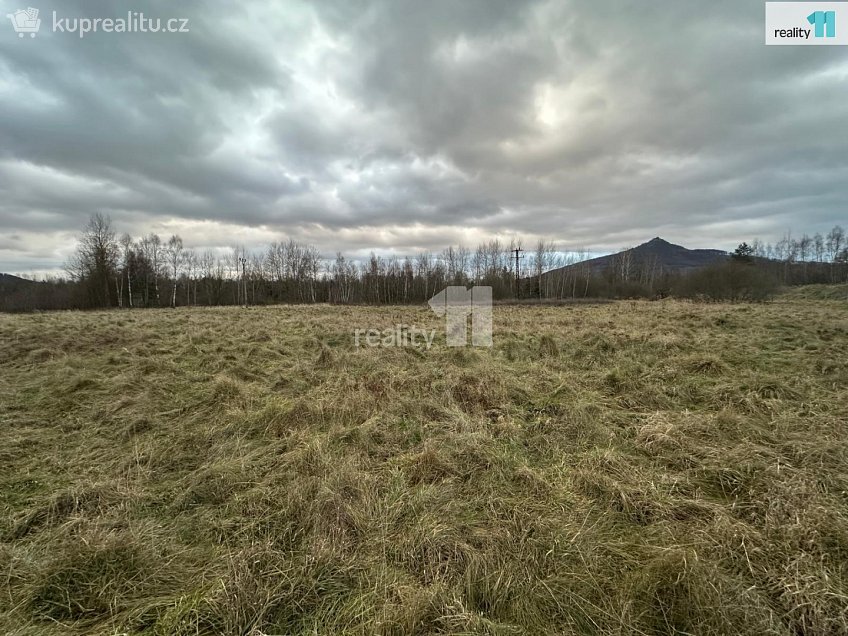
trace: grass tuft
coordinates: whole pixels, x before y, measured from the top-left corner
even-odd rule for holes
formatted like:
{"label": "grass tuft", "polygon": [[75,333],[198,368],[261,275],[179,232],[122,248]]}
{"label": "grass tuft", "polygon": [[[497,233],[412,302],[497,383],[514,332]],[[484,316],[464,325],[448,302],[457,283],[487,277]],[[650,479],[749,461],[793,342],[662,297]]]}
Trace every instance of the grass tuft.
{"label": "grass tuft", "polygon": [[449,634],[584,634],[823,635],[848,633],[848,436],[848,307],[828,290],[807,290],[815,299],[790,294],[773,303],[747,306],[672,301],[494,308],[494,348],[451,348],[438,336],[432,349],[354,347],[353,326],[386,329],[398,324],[441,330],[443,324],[425,309],[320,306],[0,315],[0,375],[0,632],[12,634]]}

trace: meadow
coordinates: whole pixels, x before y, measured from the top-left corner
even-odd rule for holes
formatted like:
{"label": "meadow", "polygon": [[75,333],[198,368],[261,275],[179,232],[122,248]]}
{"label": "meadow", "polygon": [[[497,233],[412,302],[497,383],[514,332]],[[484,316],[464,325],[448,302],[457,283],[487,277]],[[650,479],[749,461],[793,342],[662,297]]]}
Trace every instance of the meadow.
{"label": "meadow", "polygon": [[[495,306],[493,348],[446,348],[442,322],[425,307],[298,306],[83,312],[0,315],[0,633],[11,634],[676,634],[826,635],[848,632],[848,302],[818,292],[788,296],[766,304],[701,304],[671,300],[552,306]],[[400,324],[438,330],[433,347],[354,347],[354,328],[387,330]]]}

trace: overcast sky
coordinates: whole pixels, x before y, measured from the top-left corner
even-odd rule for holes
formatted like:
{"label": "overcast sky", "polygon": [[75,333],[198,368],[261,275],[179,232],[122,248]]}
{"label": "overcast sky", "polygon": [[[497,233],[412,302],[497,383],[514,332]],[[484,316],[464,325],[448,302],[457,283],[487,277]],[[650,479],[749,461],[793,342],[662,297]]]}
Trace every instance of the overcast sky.
{"label": "overcast sky", "polygon": [[[17,38],[6,15],[25,6],[26,0],[1,0],[0,31],[0,272],[59,269],[92,211],[109,214],[120,232],[180,234],[190,247],[256,246],[290,237],[317,245],[324,253],[411,252],[492,238],[554,239],[562,249],[607,251],[661,237],[691,247],[729,248],[755,236],[773,241],[786,231],[825,231],[848,217],[848,47],[765,47],[763,1],[609,0],[451,0],[178,2],[31,1],[42,13],[38,37]],[[156,18],[188,18],[189,33],[96,33],[85,36],[52,32],[53,17],[119,18],[131,9]]]}

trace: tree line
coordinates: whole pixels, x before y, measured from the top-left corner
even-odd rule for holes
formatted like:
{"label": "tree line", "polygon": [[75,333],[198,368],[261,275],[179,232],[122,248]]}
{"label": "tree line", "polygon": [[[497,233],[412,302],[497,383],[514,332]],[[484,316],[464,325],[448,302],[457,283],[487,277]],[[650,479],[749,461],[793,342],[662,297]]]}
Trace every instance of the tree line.
{"label": "tree line", "polygon": [[589,252],[561,253],[551,241],[538,241],[532,248],[524,251],[518,241],[491,240],[476,247],[452,246],[438,252],[423,251],[408,257],[384,257],[373,253],[365,260],[350,259],[340,252],[328,260],[314,247],[294,241],[274,242],[261,251],[249,251],[237,246],[225,253],[187,248],[178,234],[165,239],[154,233],[134,238],[117,232],[108,216],[93,214],[82,233],[75,252],[66,265],[67,277],[5,289],[0,285],[0,310],[15,311],[39,309],[133,308],[291,303],[396,304],[423,303],[447,285],[491,285],[494,299],[626,298],[675,296],[720,299],[759,299],[769,296],[778,286],[819,282],[844,282],[848,277],[848,253],[844,230],[837,225],[826,235],[785,237],[773,245],[756,240],[741,244],[732,258],[689,274],[664,268],[653,255],[639,260],[630,249],[621,251],[601,270],[587,262]]}
{"label": "tree line", "polygon": [[781,287],[811,284],[834,284],[848,281],[848,242],[843,228],[837,224],[827,234],[803,235],[793,238],[790,232],[773,244],[754,239],[751,243],[743,242],[727,258],[693,271],[668,270],[659,263],[655,254],[641,256],[632,250],[623,250],[611,257],[609,265],[600,272],[585,275],[585,296],[590,297],[635,298],[652,298],[670,296],[708,300],[765,300],[775,295]]}
{"label": "tree line", "polygon": [[[254,305],[280,303],[399,304],[425,302],[447,285],[491,285],[497,298],[509,298],[528,286],[522,278],[586,258],[588,252],[565,256],[557,254],[553,243],[541,241],[526,263],[522,253],[517,278],[511,257],[519,243],[493,240],[473,249],[451,246],[438,253],[424,251],[409,257],[385,257],[372,253],[367,260],[351,259],[340,252],[328,260],[315,247],[294,241],[273,242],[261,251],[235,247],[224,253],[211,250],[199,251],[186,247],[180,235],[163,238],[154,233],[135,238],[125,234],[119,235],[108,216],[94,214],[82,232],[75,251],[65,267],[69,279],[54,279],[39,283],[40,289],[29,287],[13,308],[7,299],[5,309],[72,308],[133,308],[224,305]],[[51,291],[57,292],[57,298],[51,298]]]}

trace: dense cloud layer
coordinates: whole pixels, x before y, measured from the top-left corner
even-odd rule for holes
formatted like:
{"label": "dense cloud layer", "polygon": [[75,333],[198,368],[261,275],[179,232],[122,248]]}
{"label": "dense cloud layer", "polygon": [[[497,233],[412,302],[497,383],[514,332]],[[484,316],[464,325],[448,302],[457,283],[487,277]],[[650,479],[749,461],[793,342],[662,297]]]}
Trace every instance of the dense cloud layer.
{"label": "dense cloud layer", "polygon": [[[113,3],[109,1],[39,2],[43,24],[37,38],[16,38],[7,19],[0,29],[0,272],[59,268],[80,229],[94,210],[109,214],[121,231],[179,233],[190,247],[256,245],[287,237],[312,242],[325,252],[411,251],[496,237],[554,238],[563,249],[613,249],[659,236],[691,246],[730,248],[741,239],[779,237],[787,228],[815,232],[846,221],[848,48],[763,46],[763,3],[728,0],[707,3],[579,0],[543,2],[507,0],[260,2]],[[53,10],[60,17],[123,17],[129,8],[155,18],[188,17],[191,33],[75,34],[51,32]],[[20,7],[2,1],[2,17]]]}

